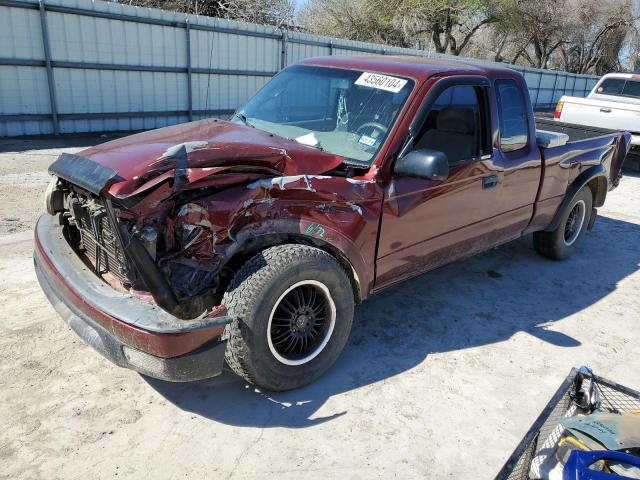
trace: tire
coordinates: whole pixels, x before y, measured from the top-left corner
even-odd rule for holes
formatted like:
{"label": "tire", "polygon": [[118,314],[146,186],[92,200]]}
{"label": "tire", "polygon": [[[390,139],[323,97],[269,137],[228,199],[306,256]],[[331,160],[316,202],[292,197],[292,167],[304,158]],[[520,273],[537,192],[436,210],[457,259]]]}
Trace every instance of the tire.
{"label": "tire", "polygon": [[562,260],[571,256],[575,250],[577,245],[589,223],[592,210],[593,197],[591,191],[588,187],[583,187],[576,195],[562,214],[560,220],[558,227],[554,230],[549,232],[535,232],[533,235],[534,247],[538,253],[546,257],[557,260]]}
{"label": "tire", "polygon": [[353,321],[354,299],[350,281],[344,269],[333,256],[317,248],[299,245],[282,245],[269,248],[257,254],[241,267],[232,280],[224,296],[223,302],[230,314],[236,318],[226,329],[223,337],[228,340],[225,356],[226,362],[233,371],[250,383],[267,390],[280,391],[294,389],[312,382],[325,373],[337,360],[347,341]]}

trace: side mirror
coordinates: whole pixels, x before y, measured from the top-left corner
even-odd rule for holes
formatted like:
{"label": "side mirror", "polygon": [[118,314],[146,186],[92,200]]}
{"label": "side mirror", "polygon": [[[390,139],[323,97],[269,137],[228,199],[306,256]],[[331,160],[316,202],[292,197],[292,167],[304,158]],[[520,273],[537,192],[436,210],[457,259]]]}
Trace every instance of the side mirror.
{"label": "side mirror", "polygon": [[417,150],[413,150],[396,161],[394,173],[399,176],[406,176],[422,178],[440,181],[445,180],[449,174],[449,164],[446,155],[440,151],[428,149],[421,149]]}

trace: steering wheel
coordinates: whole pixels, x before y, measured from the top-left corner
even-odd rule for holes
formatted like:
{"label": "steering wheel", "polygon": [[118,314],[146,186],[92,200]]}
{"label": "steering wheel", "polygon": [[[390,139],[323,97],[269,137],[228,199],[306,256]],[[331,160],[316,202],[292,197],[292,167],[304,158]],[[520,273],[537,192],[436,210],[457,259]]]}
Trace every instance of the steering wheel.
{"label": "steering wheel", "polygon": [[388,128],[381,124],[376,122],[366,122],[357,128],[355,133],[358,134],[364,129],[372,127],[381,131],[382,134],[386,134],[388,130]]}

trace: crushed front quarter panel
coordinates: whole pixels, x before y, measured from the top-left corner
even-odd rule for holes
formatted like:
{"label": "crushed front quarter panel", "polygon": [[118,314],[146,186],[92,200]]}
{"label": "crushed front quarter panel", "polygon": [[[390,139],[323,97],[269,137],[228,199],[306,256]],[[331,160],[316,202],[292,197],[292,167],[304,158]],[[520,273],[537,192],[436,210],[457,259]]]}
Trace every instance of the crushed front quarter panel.
{"label": "crushed front quarter panel", "polygon": [[362,298],[366,296],[373,282],[373,278],[376,238],[382,200],[382,191],[375,181],[323,175],[301,175],[268,178],[237,186],[198,200],[197,202],[208,215],[209,222],[213,225],[217,235],[215,251],[226,259],[243,249],[247,243],[259,237],[273,235],[293,235],[297,237],[306,237],[310,243],[333,247],[348,259],[359,281]]}

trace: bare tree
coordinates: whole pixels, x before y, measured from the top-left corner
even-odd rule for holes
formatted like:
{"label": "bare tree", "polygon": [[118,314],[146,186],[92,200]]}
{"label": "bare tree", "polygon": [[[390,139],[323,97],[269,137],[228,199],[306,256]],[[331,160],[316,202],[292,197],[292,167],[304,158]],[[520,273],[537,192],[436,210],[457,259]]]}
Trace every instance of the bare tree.
{"label": "bare tree", "polygon": [[632,13],[631,2],[627,0],[575,0],[576,13],[572,18],[572,24],[568,26],[565,33],[566,38],[561,47],[563,66],[567,71],[578,73],[592,73],[601,74],[621,69],[620,56],[626,40],[636,21]]}
{"label": "bare tree", "polygon": [[460,55],[481,28],[498,21],[499,17],[495,2],[480,0],[402,0],[395,8],[394,23],[399,24],[406,36],[413,37],[426,35],[431,40],[436,52]]}
{"label": "bare tree", "polygon": [[388,2],[377,0],[311,0],[299,14],[299,24],[308,31],[319,34],[346,38],[351,40],[364,41],[407,47],[413,46],[414,40],[394,22],[394,17],[396,6]]}
{"label": "bare tree", "polygon": [[394,3],[383,0],[312,0],[300,16],[302,26],[315,33],[338,36],[355,40],[375,41],[402,46],[432,45],[436,52],[460,55],[469,44],[474,35],[483,27],[497,21],[498,17],[491,1],[487,0],[404,0]]}
{"label": "bare tree", "polygon": [[547,68],[554,53],[563,44],[564,38],[563,34],[568,17],[572,14],[567,8],[567,0],[503,0],[501,4],[501,15],[499,29],[503,35],[508,35],[512,43],[507,60],[511,63],[524,62],[532,66],[540,68]]}
{"label": "bare tree", "polygon": [[294,11],[294,5],[292,0],[119,0],[118,3],[125,3],[145,7],[150,7],[195,14],[262,24],[273,25],[279,27],[285,25],[293,25]]}

